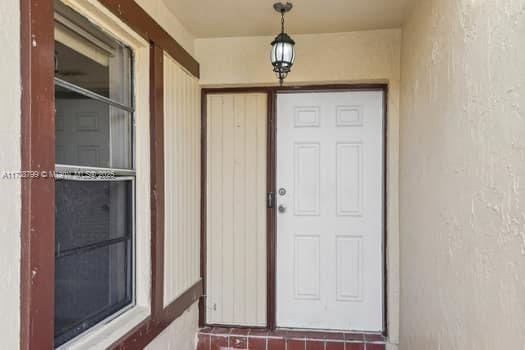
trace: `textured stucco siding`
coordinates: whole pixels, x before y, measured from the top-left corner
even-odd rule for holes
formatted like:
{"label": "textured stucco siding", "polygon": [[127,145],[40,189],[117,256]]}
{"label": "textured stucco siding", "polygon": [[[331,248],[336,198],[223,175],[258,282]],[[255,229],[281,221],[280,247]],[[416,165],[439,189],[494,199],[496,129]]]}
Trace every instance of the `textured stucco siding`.
{"label": "textured stucco siding", "polygon": [[18,1],[0,1],[0,46],[2,50],[0,57],[0,77],[2,82],[0,86],[1,125],[0,130],[0,236],[0,332],[2,336],[1,349],[15,349],[19,348],[20,314],[20,241],[21,203],[20,180],[4,179],[4,172],[12,172],[20,170],[21,164],[20,137],[20,119],[21,115],[20,102],[20,14]]}
{"label": "textured stucco siding", "polygon": [[525,349],[525,192],[523,179],[525,174],[525,4],[522,0],[430,0],[414,2],[415,8],[403,29],[400,145],[401,319],[401,350],[468,350]]}

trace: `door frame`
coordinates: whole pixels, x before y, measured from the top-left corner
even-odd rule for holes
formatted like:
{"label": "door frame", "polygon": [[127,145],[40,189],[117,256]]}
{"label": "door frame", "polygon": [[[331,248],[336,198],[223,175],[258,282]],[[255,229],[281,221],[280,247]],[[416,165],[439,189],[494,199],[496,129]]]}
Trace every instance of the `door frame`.
{"label": "door frame", "polygon": [[277,167],[277,141],[276,137],[277,125],[277,95],[289,93],[306,93],[317,92],[321,93],[367,91],[383,91],[383,186],[382,190],[383,196],[382,224],[383,230],[382,256],[383,276],[383,336],[388,337],[388,321],[387,258],[387,216],[388,212],[387,197],[388,169],[388,84],[331,84],[329,85],[307,85],[276,87],[277,86],[263,87],[252,86],[248,87],[232,87],[202,88],[201,93],[201,257],[200,266],[204,292],[199,304],[199,327],[212,326],[231,327],[231,325],[223,324],[207,324],[206,319],[206,306],[207,284],[206,272],[207,256],[206,212],[207,204],[207,95],[220,94],[262,93],[267,94],[267,194],[272,196],[272,205],[267,208],[267,304],[267,327],[247,327],[273,330],[277,329],[276,318],[276,275],[277,211],[275,205]]}

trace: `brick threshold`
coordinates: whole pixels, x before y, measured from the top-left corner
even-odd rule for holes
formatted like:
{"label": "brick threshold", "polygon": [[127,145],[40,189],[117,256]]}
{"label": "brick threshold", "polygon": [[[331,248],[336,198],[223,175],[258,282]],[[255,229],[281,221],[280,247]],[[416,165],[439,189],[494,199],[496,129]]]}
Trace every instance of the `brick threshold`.
{"label": "brick threshold", "polygon": [[264,329],[252,328],[220,327],[207,327],[200,330],[198,338],[199,340],[197,350],[229,350],[238,349],[261,350],[385,350],[386,343],[386,339],[382,334],[374,333],[338,332],[292,330],[286,329],[268,330]]}

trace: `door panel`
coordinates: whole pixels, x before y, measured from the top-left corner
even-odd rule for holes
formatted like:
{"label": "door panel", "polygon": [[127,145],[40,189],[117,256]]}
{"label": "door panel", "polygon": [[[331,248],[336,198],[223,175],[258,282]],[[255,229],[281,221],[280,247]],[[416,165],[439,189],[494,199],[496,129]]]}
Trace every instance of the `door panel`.
{"label": "door panel", "polygon": [[207,96],[207,256],[207,323],[249,326],[266,326],[266,263],[266,141],[267,107],[266,94],[215,94]]}
{"label": "door panel", "polygon": [[319,215],[320,203],[319,205],[320,195],[320,178],[319,174],[320,156],[320,147],[319,143],[294,143],[294,159],[296,171],[294,173],[294,183],[296,190],[294,212],[296,216],[302,216]]}
{"label": "door panel", "polygon": [[277,101],[277,189],[277,204],[279,208],[277,216],[277,323],[278,327],[371,331],[381,331],[383,326],[383,100],[382,91],[361,92],[307,93],[279,94]]}

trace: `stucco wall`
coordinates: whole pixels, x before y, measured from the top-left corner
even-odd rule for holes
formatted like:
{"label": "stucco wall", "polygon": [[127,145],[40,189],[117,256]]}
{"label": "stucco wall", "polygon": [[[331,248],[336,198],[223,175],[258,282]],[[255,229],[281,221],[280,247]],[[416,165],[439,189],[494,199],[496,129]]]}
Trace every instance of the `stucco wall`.
{"label": "stucco wall", "polygon": [[19,345],[20,319],[19,303],[20,283],[20,237],[21,203],[20,180],[4,179],[4,172],[19,171],[21,166],[20,151],[20,118],[21,114],[20,105],[20,18],[18,1],[0,1],[0,46],[2,50],[0,57],[0,75],[2,82],[0,89],[1,122],[0,133],[0,199],[0,235],[1,239],[0,248],[0,313],[1,347],[7,349],[17,349]]}
{"label": "stucco wall", "polygon": [[[399,283],[398,200],[398,138],[401,30],[397,29],[309,35],[291,35],[296,42],[297,58],[293,70],[285,81],[286,84],[315,84],[332,83],[385,82],[389,84],[388,108],[388,226],[388,248],[387,253],[388,275],[388,318],[390,341],[395,345],[398,341]],[[228,38],[195,39],[195,55],[201,66],[201,86],[215,86],[232,85],[243,86],[272,85],[277,83],[269,60],[271,37],[238,37]]]}
{"label": "stucco wall", "polygon": [[194,350],[196,347],[196,342],[198,327],[198,302],[196,302],[182,315],[168,326],[165,330],[146,347],[145,350]]}
{"label": "stucco wall", "polygon": [[401,200],[401,349],[406,350],[464,350],[525,349],[525,193],[523,182],[525,171],[525,6],[523,0],[489,1],[457,0],[415,1],[416,7],[403,29],[402,67],[400,196]]}

